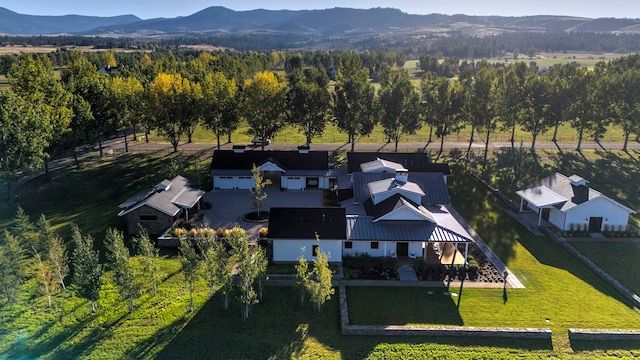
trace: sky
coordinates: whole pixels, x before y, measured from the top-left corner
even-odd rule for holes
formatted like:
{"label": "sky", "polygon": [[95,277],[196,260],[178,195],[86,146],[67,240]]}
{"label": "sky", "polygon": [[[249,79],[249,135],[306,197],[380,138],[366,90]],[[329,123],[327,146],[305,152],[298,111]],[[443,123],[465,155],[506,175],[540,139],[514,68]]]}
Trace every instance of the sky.
{"label": "sky", "polygon": [[365,8],[380,7],[393,7],[412,14],[428,14],[433,13],[450,14],[516,16],[533,15],[564,15],[595,18],[603,17],[640,18],[640,0],[536,0],[395,0],[355,0],[329,0],[317,1],[271,0],[266,1],[246,0],[111,0],[103,1],[69,0],[0,0],[0,6],[19,13],[33,15],[64,15],[71,14],[101,16],[132,14],[144,19],[159,17],[169,17],[186,16],[211,6],[222,6],[235,10],[251,10],[260,8],[276,10],[285,9],[293,10],[310,9],[323,9],[337,7]]}

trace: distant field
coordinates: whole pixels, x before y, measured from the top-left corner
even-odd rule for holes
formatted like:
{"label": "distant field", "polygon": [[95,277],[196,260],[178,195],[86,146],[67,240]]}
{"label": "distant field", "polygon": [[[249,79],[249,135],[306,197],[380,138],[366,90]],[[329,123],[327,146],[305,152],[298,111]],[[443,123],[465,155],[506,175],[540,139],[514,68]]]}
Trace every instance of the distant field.
{"label": "distant field", "polygon": [[60,48],[64,48],[70,50],[76,50],[86,52],[112,51],[121,52],[133,52],[142,51],[144,50],[132,49],[122,49],[118,48],[110,49],[94,49],[93,46],[64,46],[60,47],[50,46],[17,46],[11,45],[9,46],[0,46],[0,56],[4,55],[26,53],[48,53],[53,52]]}

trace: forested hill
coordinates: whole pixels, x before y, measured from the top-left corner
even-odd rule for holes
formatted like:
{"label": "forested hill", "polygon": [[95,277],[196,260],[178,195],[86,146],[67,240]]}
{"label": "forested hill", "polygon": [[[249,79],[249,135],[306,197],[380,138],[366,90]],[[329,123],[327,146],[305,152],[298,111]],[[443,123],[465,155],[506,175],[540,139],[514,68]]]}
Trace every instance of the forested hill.
{"label": "forested hill", "polygon": [[93,29],[99,26],[117,26],[142,20],[134,15],[125,15],[110,17],[104,17],[73,15],[57,16],[41,16],[20,14],[7,9],[0,7],[0,33],[29,35],[44,34],[77,33]]}
{"label": "forested hill", "polygon": [[144,35],[155,35],[182,36],[224,33],[292,33],[323,37],[330,36],[344,37],[378,35],[407,35],[444,33],[455,31],[470,35],[481,35],[520,31],[546,31],[640,33],[640,19],[625,19],[603,18],[595,19],[564,16],[542,15],[519,17],[480,16],[431,14],[427,15],[413,15],[389,8],[356,9],[344,8],[293,11],[287,10],[263,10],[237,11],[218,6],[208,8],[186,17],[142,20],[132,15],[113,17],[93,17],[72,15],[62,16],[36,16],[19,14],[0,7],[0,33],[13,34],[36,34],[81,33],[91,35],[117,35],[121,36]]}

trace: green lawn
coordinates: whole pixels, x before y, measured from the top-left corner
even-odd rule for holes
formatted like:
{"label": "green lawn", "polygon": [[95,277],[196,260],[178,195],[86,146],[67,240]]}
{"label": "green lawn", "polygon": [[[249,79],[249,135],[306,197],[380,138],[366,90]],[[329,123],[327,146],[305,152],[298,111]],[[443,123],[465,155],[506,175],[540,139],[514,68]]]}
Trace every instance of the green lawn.
{"label": "green lawn", "polygon": [[[47,309],[45,298],[35,295],[35,283],[27,281],[24,294],[17,303],[0,309],[0,358],[30,358],[53,359],[82,358],[218,358],[241,359],[320,358],[374,359],[405,358],[587,358],[600,357],[632,358],[640,356],[640,345],[625,343],[569,343],[566,328],[640,328],[639,312],[627,306],[616,292],[549,239],[532,237],[506,215],[487,192],[479,188],[471,178],[456,170],[450,184],[454,205],[517,275],[528,288],[508,291],[508,301],[503,303],[501,290],[463,289],[460,310],[454,305],[457,299],[440,296],[427,297],[425,289],[348,289],[352,322],[395,323],[550,327],[554,332],[553,343],[507,340],[395,337],[345,337],[340,334],[337,295],[327,304],[323,316],[314,315],[309,305],[300,309],[295,288],[268,287],[264,304],[256,305],[248,323],[242,323],[237,299],[232,300],[230,310],[223,312],[219,296],[208,302],[206,284],[196,284],[196,313],[187,313],[188,292],[176,258],[169,256],[161,260],[164,280],[155,298],[145,292],[136,302],[136,310],[129,314],[108,280],[103,287],[100,313],[89,315],[89,305],[66,291],[55,296],[53,309]],[[22,195],[22,206],[34,219],[43,211],[64,235],[70,222],[77,222],[83,231],[94,235],[100,245],[106,226],[123,226],[116,215],[119,202],[142,188],[146,188],[168,176],[170,160],[149,155],[138,155],[125,161],[86,159],[81,171],[70,168],[51,174],[55,181],[35,180],[17,189]],[[0,208],[0,226],[8,228],[15,213],[15,205]],[[196,169],[206,168],[205,163],[187,162],[189,178],[197,179]]]}
{"label": "green lawn", "polygon": [[573,241],[570,243],[581,252],[601,267],[601,268],[614,277],[636,294],[640,294],[640,271],[637,271],[637,266],[636,262],[640,257],[640,242],[629,242],[619,238],[618,241],[608,241],[604,242],[590,241]]}

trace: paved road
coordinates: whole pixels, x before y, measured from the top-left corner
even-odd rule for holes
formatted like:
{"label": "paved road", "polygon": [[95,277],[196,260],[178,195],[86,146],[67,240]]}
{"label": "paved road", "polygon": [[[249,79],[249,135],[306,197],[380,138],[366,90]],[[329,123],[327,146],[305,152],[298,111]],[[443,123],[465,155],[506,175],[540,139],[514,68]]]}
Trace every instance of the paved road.
{"label": "paved road", "polygon": [[[129,142],[129,148],[132,152],[169,151],[173,148],[169,143],[157,143]],[[429,144],[423,143],[398,143],[398,152],[412,152],[422,150],[438,151],[440,142],[433,142]],[[356,143],[355,147],[356,151],[383,151],[387,152],[394,151],[394,143]],[[179,144],[178,151],[183,150],[188,152],[213,150],[217,148],[213,140],[209,143],[199,142]],[[581,144],[582,149],[595,149],[620,150],[624,147],[622,142],[604,142],[598,143],[591,141],[586,141]],[[550,149],[575,150],[578,144],[571,142],[556,143],[548,141],[536,142],[536,149]],[[311,143],[311,149],[319,151],[350,150],[350,144],[326,143]],[[105,142],[105,152],[112,149],[116,152],[124,152],[124,143],[121,138]],[[265,150],[295,150],[299,144],[273,144],[265,146]],[[461,149],[466,150],[469,142],[445,142],[444,149]],[[512,146],[510,142],[493,142],[489,144],[491,149],[495,149]],[[630,141],[627,147],[629,151],[640,151],[640,142]],[[484,150],[484,142],[474,142],[471,148],[475,150]],[[231,149],[233,144],[228,143],[221,146],[221,149]],[[246,150],[259,150],[262,148],[249,145]],[[523,143],[522,147],[529,148],[532,143]],[[514,145],[519,147],[520,143]]]}

